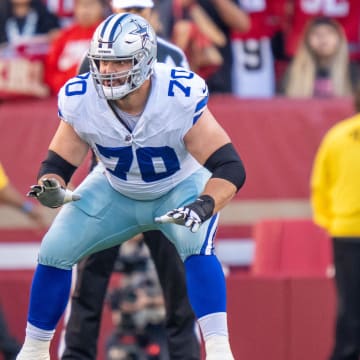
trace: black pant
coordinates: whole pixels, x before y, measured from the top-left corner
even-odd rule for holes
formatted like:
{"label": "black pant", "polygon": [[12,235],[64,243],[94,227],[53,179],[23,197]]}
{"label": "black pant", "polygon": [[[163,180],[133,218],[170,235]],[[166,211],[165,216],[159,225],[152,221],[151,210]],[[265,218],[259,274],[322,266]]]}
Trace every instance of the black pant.
{"label": "black pant", "polygon": [[331,358],[331,360],[359,360],[360,352],[360,238],[333,238],[334,262],[336,272],[335,277],[337,292],[337,313],[335,339],[335,344]]}
{"label": "black pant", "polygon": [[[91,255],[81,261],[78,265],[78,275],[75,289],[72,298],[71,314],[67,326],[65,338],[66,348],[61,360],[96,360],[97,342],[104,299],[110,277],[118,255],[119,245]],[[195,318],[187,296],[184,266],[173,244],[159,231],[144,232],[144,240],[148,247],[154,262],[163,291],[166,309],[166,326],[168,341],[169,355],[171,360],[200,360],[200,351],[198,342],[194,332],[194,326]]]}
{"label": "black pant", "polygon": [[16,356],[20,349],[20,345],[9,333],[5,318],[1,308],[0,309],[0,353],[4,354],[4,359],[7,360],[15,360]]}

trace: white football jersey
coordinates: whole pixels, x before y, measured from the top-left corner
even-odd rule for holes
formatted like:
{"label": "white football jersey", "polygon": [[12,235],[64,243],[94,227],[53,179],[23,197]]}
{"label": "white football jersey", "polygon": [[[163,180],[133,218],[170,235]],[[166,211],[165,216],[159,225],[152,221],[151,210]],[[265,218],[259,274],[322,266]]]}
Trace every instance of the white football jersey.
{"label": "white football jersey", "polygon": [[59,109],[59,116],[73,127],[77,134],[90,145],[105,168],[108,179],[114,189],[131,198],[141,200],[150,200],[162,196],[202,166],[188,153],[183,140],[185,135],[197,121],[207,106],[208,96],[208,90],[205,81],[194,73],[183,68],[173,68],[168,65],[157,63],[151,78],[151,91],[145,108],[132,133],[127,129],[116,116],[106,100],[99,97],[90,74],[86,73],[70,79],[60,90],[58,103]]}

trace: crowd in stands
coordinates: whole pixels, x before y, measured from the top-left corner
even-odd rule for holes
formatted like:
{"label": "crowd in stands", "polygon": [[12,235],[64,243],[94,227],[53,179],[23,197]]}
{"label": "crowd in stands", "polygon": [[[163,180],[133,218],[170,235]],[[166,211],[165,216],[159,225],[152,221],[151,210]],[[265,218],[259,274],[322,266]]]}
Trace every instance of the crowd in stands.
{"label": "crowd in stands", "polygon": [[[277,95],[296,97],[321,97],[349,95],[357,85],[360,60],[360,3],[356,0],[335,1],[315,0],[311,1],[297,0],[156,0],[153,23],[161,36],[173,42],[183,50],[189,59],[190,68],[206,78],[211,93],[228,93],[243,98],[270,98]],[[56,94],[63,83],[77,72],[79,63],[86,52],[93,30],[111,10],[111,0],[3,0],[0,5],[0,98],[5,99],[11,95],[18,95],[42,97]]]}

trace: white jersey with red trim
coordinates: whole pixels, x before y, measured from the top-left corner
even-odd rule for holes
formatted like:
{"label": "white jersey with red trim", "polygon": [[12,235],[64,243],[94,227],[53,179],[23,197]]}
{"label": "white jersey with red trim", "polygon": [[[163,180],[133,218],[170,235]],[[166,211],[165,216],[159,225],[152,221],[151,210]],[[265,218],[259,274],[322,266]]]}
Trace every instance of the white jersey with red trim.
{"label": "white jersey with red trim", "polygon": [[208,91],[205,81],[193,72],[183,68],[174,68],[167,65],[158,63],[151,78],[151,91],[145,108],[132,131],[128,129],[117,115],[116,116],[108,102],[98,96],[92,79],[89,73],[82,74],[69,80],[59,92],[59,114],[62,119],[71,125],[79,136],[92,147],[100,162],[105,166],[108,179],[113,188],[131,198],[142,200],[150,200],[162,196],[195,171],[202,167],[187,151],[183,139],[186,134],[197,121],[206,108],[208,99]]}

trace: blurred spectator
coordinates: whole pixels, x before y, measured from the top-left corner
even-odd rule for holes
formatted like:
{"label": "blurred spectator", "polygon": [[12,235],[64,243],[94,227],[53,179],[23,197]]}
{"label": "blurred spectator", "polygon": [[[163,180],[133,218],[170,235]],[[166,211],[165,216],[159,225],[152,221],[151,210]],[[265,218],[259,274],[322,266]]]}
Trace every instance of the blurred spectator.
{"label": "blurred spectator", "polygon": [[0,47],[0,99],[30,97],[48,97],[49,91],[43,80],[43,66],[44,58],[48,50],[49,41],[54,37],[59,30],[59,23],[57,17],[49,12],[40,0],[2,0],[0,19],[0,42],[2,43]]}
{"label": "blurred spectator", "polygon": [[56,33],[59,29],[60,25],[57,17],[48,11],[45,5],[39,0],[1,0],[5,2],[4,6],[6,13],[1,17],[2,21],[0,24],[0,43],[16,44],[23,43],[38,35],[42,35],[51,38],[56,35]]}
{"label": "blurred spectator", "polygon": [[311,180],[311,198],[314,222],[325,229],[332,238],[335,273],[335,280],[337,292],[337,313],[335,337],[335,343],[330,360],[357,360],[360,356],[360,189],[359,185],[360,169],[360,93],[358,89],[355,98],[356,115],[340,122],[331,128],[325,135],[319,147],[314,161]]}
{"label": "blurred spectator", "polygon": [[74,6],[75,0],[43,0],[50,12],[51,12],[56,15],[59,19],[61,27],[63,28],[68,26],[71,25],[74,20]]}
{"label": "blurred spectator", "polygon": [[169,360],[167,348],[165,325],[165,308],[162,293],[153,262],[150,257],[149,252],[141,237],[136,237],[121,246],[120,254],[115,265],[115,271],[122,272],[120,286],[113,289],[108,296],[108,302],[111,308],[114,329],[107,342],[106,360],[129,359],[146,359]]}
{"label": "blurred spectator", "polygon": [[350,63],[349,58],[347,42],[342,28],[336,21],[329,18],[320,17],[320,18],[311,19],[305,30],[303,39],[289,68],[284,80],[284,88],[285,95],[292,97],[315,97],[346,96],[352,94],[352,90],[358,79],[358,70],[356,64]]}
{"label": "blurred spectator", "polygon": [[161,36],[166,40],[170,40],[172,36],[173,24],[174,20],[173,13],[173,1],[171,0],[158,0],[156,1],[155,2],[155,9],[158,14],[158,15],[161,20],[161,30],[157,32]]}
{"label": "blurred spectator", "polygon": [[[226,40],[223,34],[200,6],[192,1],[186,2],[181,0],[182,6],[178,8],[181,12],[176,11],[177,16],[177,20],[174,26],[173,39],[174,43],[184,50],[189,60],[189,64],[191,69],[199,74],[206,79],[218,69],[223,62],[222,56],[216,46],[225,46]],[[205,23],[204,28],[208,29],[206,35],[201,29],[202,23]],[[176,4],[180,3],[176,0]]]}
{"label": "blurred spectator", "polygon": [[250,16],[250,29],[246,32],[232,31],[232,49],[233,53],[232,80],[233,85],[232,90],[233,94],[242,97],[269,97],[274,96],[276,85],[274,59],[271,44],[271,38],[279,29],[285,6],[284,0],[269,0],[257,1],[238,0],[239,4]]}
{"label": "blurred spectator", "polygon": [[338,21],[342,26],[348,41],[351,59],[356,60],[360,60],[360,33],[359,29],[360,17],[360,0],[320,1],[288,0],[289,4],[288,11],[289,9],[288,29],[286,36],[286,54],[291,57],[295,54],[296,51],[306,24],[312,18],[321,16],[324,17],[329,17]]}
{"label": "blurred spectator", "polygon": [[232,91],[231,77],[232,57],[230,38],[231,30],[246,31],[249,29],[249,16],[237,5],[236,0],[174,0],[174,15],[175,21],[174,25],[173,40],[178,46],[184,50],[189,59],[190,67],[204,77],[207,81],[210,92],[229,93]]}
{"label": "blurred spectator", "polygon": [[75,0],[74,15],[75,22],[71,26],[60,31],[59,36],[52,42],[45,64],[45,81],[50,88],[53,94],[57,94],[61,87],[67,80],[76,75],[79,66],[85,54],[89,47],[92,36],[96,28],[103,19],[108,15],[109,9],[105,0]]}

